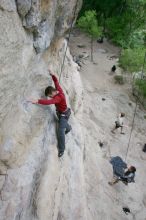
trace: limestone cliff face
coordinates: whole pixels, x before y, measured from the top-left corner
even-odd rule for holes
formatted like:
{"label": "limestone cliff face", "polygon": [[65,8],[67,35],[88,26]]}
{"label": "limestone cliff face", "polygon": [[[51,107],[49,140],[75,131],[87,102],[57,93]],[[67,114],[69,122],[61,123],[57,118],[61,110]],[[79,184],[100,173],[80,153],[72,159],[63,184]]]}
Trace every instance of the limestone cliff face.
{"label": "limestone cliff face", "polygon": [[[38,219],[42,220],[71,219],[86,219],[85,214],[84,184],[82,176],[83,172],[82,161],[83,143],[82,134],[79,122],[81,120],[82,106],[82,85],[76,64],[73,61],[68,48],[63,74],[61,78],[61,84],[67,96],[68,103],[73,109],[71,120],[73,131],[66,137],[66,150],[63,161],[59,161],[57,157],[56,122],[55,111],[53,107],[45,107],[32,105],[26,101],[29,98],[37,98],[43,95],[44,88],[52,82],[47,71],[48,65],[59,75],[64,53],[66,46],[66,42],[63,37],[69,27],[74,16],[75,0],[16,0],[0,0],[0,99],[1,103],[0,108],[0,173],[5,175],[0,175],[0,220],[31,220]],[[82,2],[78,1],[78,11]]]}
{"label": "limestone cliff face", "polygon": [[[33,33],[34,46],[37,52],[41,52],[43,51],[50,46],[50,44],[53,38],[61,37],[65,35],[63,34],[68,30],[71,25],[73,18],[77,16],[79,10],[81,5],[81,1],[71,0],[73,1],[63,0],[16,0],[17,4],[18,12],[22,18],[23,26],[27,29]],[[77,10],[76,7],[76,2],[77,4]]]}

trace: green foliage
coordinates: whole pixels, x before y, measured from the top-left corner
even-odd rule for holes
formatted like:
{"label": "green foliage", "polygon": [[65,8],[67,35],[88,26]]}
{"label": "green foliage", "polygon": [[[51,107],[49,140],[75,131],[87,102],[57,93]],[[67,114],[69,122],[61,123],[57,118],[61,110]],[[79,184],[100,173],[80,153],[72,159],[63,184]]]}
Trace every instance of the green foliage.
{"label": "green foliage", "polygon": [[[141,71],[143,64],[144,60],[144,56],[146,48],[146,0],[103,0],[105,1],[97,0],[83,0],[83,7],[80,13],[80,17],[78,22],[78,26],[80,27],[91,36],[98,37],[100,34],[111,39],[118,46],[122,47],[122,52],[119,61],[119,65],[125,70],[129,72],[137,72]],[[137,79],[135,85],[139,90],[142,95],[146,98],[146,81]],[[116,75],[115,78],[116,83],[123,83],[123,77]],[[98,26],[97,23],[96,18],[98,18]],[[144,69],[146,72],[146,64]],[[102,34],[101,33],[101,25],[102,27]],[[87,13],[84,11],[88,11]]]}
{"label": "green foliage", "polygon": [[[131,48],[127,49],[123,49],[120,57],[119,62],[120,66],[125,70],[129,72],[137,72],[141,70],[143,65],[145,52],[145,49],[141,47],[138,48],[130,49]],[[146,67],[145,68],[146,70]]]}
{"label": "green foliage", "polygon": [[85,11],[90,10],[95,10],[97,13],[98,17],[104,15],[105,17],[109,17],[112,13],[113,16],[113,13],[118,11],[119,14],[120,9],[124,3],[126,1],[124,0],[103,0],[105,1],[97,0],[83,0],[83,5],[82,9],[80,13],[80,17],[81,16],[83,15]]}
{"label": "green foliage", "polygon": [[98,25],[98,23],[96,17],[96,13],[93,9],[92,11],[86,11],[84,15],[80,17],[77,23],[77,26],[87,33],[93,38],[96,38],[100,36],[101,34],[101,29]]}
{"label": "green foliage", "polygon": [[103,33],[109,36],[113,41],[115,43],[119,45],[124,48],[132,47],[132,48],[136,47],[140,44],[143,44],[143,39],[136,34],[137,33],[142,30],[145,29],[146,11],[146,0],[103,0],[105,1],[97,0],[83,0],[83,7],[81,11],[81,15],[83,15],[86,10],[95,10],[97,15],[100,26],[103,26]]}
{"label": "green foliage", "polygon": [[122,16],[122,19],[120,16],[116,16],[116,17],[109,18],[106,22],[106,25],[109,38],[111,38],[113,42],[122,47],[126,47],[124,46],[127,45],[127,40],[128,40],[127,38],[128,30],[126,30],[125,25],[125,20]]}
{"label": "green foliage", "polygon": [[128,43],[126,47],[134,48],[143,47],[145,43],[145,31],[143,30],[138,30],[136,31],[135,31],[130,35],[128,39]]}
{"label": "green foliage", "polygon": [[108,35],[111,40],[116,44],[122,47],[123,48],[132,48],[141,47],[144,45],[146,36],[145,35],[145,31],[143,30],[134,30],[130,32],[129,30],[129,26],[126,26],[126,23],[128,23],[128,20],[124,17],[120,17],[116,16],[118,17],[113,17],[108,19],[106,23],[106,26],[108,31]]}
{"label": "green foliage", "polygon": [[146,80],[136,79],[135,84],[138,88],[139,91],[144,98],[146,98]]}

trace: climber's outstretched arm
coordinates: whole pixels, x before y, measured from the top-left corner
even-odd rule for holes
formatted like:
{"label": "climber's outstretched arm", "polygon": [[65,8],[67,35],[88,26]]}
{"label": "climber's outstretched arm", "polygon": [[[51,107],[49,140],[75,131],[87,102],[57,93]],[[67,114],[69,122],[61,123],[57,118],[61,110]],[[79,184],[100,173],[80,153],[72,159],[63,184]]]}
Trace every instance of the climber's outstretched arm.
{"label": "climber's outstretched arm", "polygon": [[59,86],[59,82],[57,78],[52,72],[49,68],[49,70],[50,74],[54,83],[56,90],[60,91],[59,92],[63,93],[63,91],[60,85]]}
{"label": "climber's outstretched arm", "polygon": [[58,104],[60,103],[61,99],[61,98],[57,96],[49,100],[45,99],[33,100],[28,100],[33,104],[38,104],[45,105]]}

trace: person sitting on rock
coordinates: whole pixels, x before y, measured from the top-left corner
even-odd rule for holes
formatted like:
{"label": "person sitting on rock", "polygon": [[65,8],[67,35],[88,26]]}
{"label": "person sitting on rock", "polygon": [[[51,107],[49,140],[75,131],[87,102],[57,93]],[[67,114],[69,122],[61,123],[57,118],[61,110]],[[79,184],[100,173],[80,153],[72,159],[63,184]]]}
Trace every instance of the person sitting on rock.
{"label": "person sitting on rock", "polygon": [[115,122],[115,126],[112,130],[111,132],[115,134],[115,132],[113,132],[119,128],[121,128],[121,134],[124,134],[123,129],[124,125],[126,127],[124,124],[124,121],[125,113],[120,113],[119,116],[118,116],[116,121]]}
{"label": "person sitting on rock", "polygon": [[113,185],[120,181],[121,181],[125,184],[128,185],[128,183],[135,182],[134,180],[135,176],[136,168],[134,166],[130,166],[127,170],[127,164],[123,161],[121,157],[117,156],[116,157],[112,157],[110,161],[111,165],[112,163],[113,169],[113,177],[112,181],[108,182],[110,184],[108,185]]}
{"label": "person sitting on rock", "polygon": [[50,98],[49,100],[45,99],[33,100],[31,100],[32,104],[50,105],[53,104],[56,106],[56,110],[58,118],[59,118],[58,137],[58,157],[60,157],[64,154],[65,146],[65,134],[66,134],[70,132],[72,128],[71,127],[68,123],[68,120],[70,116],[71,112],[70,108],[67,107],[66,100],[64,93],[62,89],[59,84],[58,80],[54,74],[49,70],[52,78],[55,85],[55,88],[51,86],[48,86],[45,90],[45,96]]}

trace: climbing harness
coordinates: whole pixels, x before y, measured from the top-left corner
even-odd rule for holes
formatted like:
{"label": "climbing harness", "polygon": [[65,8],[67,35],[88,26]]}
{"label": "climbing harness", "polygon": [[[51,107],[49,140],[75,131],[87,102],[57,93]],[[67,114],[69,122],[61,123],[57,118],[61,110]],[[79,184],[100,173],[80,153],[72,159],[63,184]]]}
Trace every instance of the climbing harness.
{"label": "climbing harness", "polygon": [[67,42],[66,47],[64,55],[63,60],[61,67],[61,69],[59,77],[59,84],[60,82],[62,73],[65,61],[65,60],[67,53],[68,44],[70,40],[71,35],[72,31],[75,18],[78,4],[78,0],[76,2],[76,4],[74,10],[73,17],[70,29],[68,39],[68,43]]}

